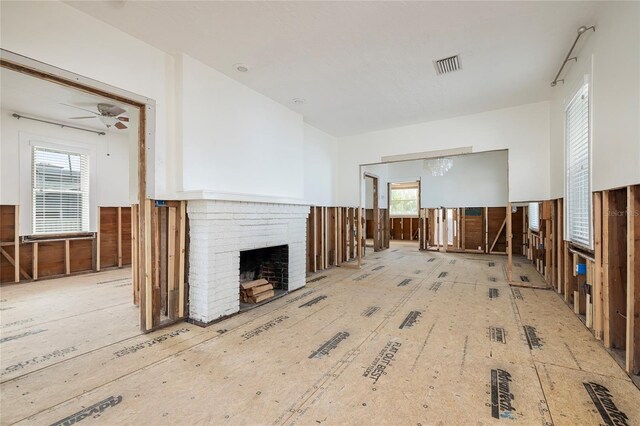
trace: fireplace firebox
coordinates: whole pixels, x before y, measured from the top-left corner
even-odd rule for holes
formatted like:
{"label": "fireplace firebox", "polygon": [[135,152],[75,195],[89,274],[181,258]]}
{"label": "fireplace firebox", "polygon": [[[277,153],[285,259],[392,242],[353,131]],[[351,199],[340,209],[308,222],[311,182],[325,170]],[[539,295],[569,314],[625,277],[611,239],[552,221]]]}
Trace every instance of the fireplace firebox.
{"label": "fireplace firebox", "polygon": [[251,250],[241,251],[240,256],[239,284],[260,279],[265,279],[273,285],[274,290],[288,291],[288,276],[289,254],[288,245],[282,245]]}

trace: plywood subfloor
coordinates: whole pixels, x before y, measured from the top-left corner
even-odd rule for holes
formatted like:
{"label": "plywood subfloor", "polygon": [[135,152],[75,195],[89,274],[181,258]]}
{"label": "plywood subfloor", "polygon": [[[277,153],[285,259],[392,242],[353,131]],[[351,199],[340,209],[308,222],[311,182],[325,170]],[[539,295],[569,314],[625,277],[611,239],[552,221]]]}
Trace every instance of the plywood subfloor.
{"label": "plywood subfloor", "polygon": [[126,268],[101,272],[33,282],[5,285],[0,288],[1,299],[0,306],[0,381],[4,382],[47,367],[63,360],[81,355],[140,334],[138,309],[132,302],[131,268]]}
{"label": "plywood subfloor", "polygon": [[511,284],[520,287],[524,287],[544,289],[549,288],[543,276],[539,273],[536,270],[532,265],[531,261],[527,260],[526,256],[517,255],[513,255],[512,275],[513,279]]}
{"label": "plywood subfloor", "polygon": [[[2,383],[2,424],[52,424],[65,418],[82,418],[83,424],[356,424],[568,424],[604,424],[603,416],[626,418],[627,424],[640,424],[640,392],[560,298],[553,291],[508,287],[505,272],[506,257],[462,254],[421,253],[410,246],[392,244],[391,249],[366,255],[363,269],[337,268],[312,275],[306,288],[205,329],[186,323],[116,342],[10,379]],[[532,266],[521,266],[531,275],[536,273]]]}

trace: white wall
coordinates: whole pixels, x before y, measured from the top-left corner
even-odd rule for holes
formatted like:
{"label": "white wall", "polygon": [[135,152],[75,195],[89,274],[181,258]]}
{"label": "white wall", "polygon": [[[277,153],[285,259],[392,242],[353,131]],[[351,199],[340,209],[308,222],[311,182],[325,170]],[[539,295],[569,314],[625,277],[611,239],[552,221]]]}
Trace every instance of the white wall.
{"label": "white wall", "polygon": [[305,125],[300,115],[189,57],[163,52],[61,2],[2,2],[0,42],[2,48],[156,100],[155,143],[150,147],[149,158],[152,162],[148,167],[154,174],[149,194],[155,198],[188,198],[192,194],[239,193],[279,199],[283,202],[301,202],[305,198],[316,204],[335,205],[334,189],[336,173],[332,172],[331,157],[335,148],[335,138]]}
{"label": "white wall", "polygon": [[574,53],[578,58],[577,63],[568,63],[564,84],[560,84],[555,88],[550,113],[551,132],[550,171],[550,197],[564,197],[565,160],[564,128],[565,122],[564,109],[586,74],[591,80],[592,191],[596,191],[640,183],[640,2],[605,2],[594,24],[597,31],[584,34],[578,51]]}
{"label": "white wall", "polygon": [[[175,198],[184,185],[185,190],[237,192],[297,199],[307,198],[317,204],[358,205],[358,165],[377,162],[384,156],[469,146],[476,152],[509,149],[509,200],[514,201],[540,200],[562,195],[564,183],[563,104],[572,85],[588,69],[592,69],[593,131],[593,190],[603,189],[640,182],[640,66],[638,62],[640,5],[636,2],[606,3],[596,21],[597,31],[587,35],[586,42],[578,53],[579,63],[569,65],[566,85],[556,87],[554,102],[543,102],[341,138],[337,140],[306,127],[299,115],[190,58],[174,57],[60,2],[1,2],[0,43],[3,48],[153,99],[157,102],[156,137],[151,154],[155,175],[151,192],[156,198]],[[333,173],[326,173],[330,152],[334,152]],[[313,154],[320,154],[321,161],[312,162]],[[272,161],[265,173],[260,165]],[[272,144],[275,150],[264,150]]]}
{"label": "white wall", "polygon": [[181,110],[183,180],[183,191],[202,191],[218,193],[249,194],[282,197],[302,200],[304,196],[304,172],[303,123],[301,115],[231,79],[223,74],[183,54],[181,60]]}
{"label": "white wall", "polygon": [[157,198],[164,198],[174,192],[173,184],[177,173],[172,139],[173,127],[173,57],[61,2],[1,2],[0,41],[2,48],[37,60],[155,100],[156,104],[156,139],[150,155],[155,176],[149,192]]}
{"label": "white wall", "polygon": [[[366,179],[364,176],[365,173],[378,178],[378,204],[379,208],[386,208],[387,204],[388,170],[388,164],[371,164],[362,167],[362,173],[360,183],[360,205],[366,208],[373,208],[373,188],[372,179]],[[356,200],[347,204],[340,204],[338,205],[351,206],[358,206],[357,190],[358,189],[356,185]],[[343,186],[351,187],[348,181],[343,184]],[[356,170],[356,180],[358,173]],[[370,189],[366,189],[368,185]]]}
{"label": "white wall", "polygon": [[373,209],[373,197],[374,193],[373,189],[373,179],[365,179],[365,193],[364,198],[365,200],[363,205],[365,209]]}
{"label": "white wall", "polygon": [[421,180],[421,207],[426,208],[449,207],[499,207],[506,206],[508,202],[507,177],[507,151],[495,151],[490,152],[472,154],[450,157],[453,161],[453,167],[443,176],[432,176],[429,170],[425,168],[423,160],[408,161],[388,164],[388,182],[395,183]]}
{"label": "white wall", "polygon": [[1,125],[0,130],[0,205],[21,205],[20,230],[21,235],[31,234],[30,217],[31,205],[30,200],[31,176],[29,148],[24,145],[32,141],[37,141],[87,150],[94,158],[90,158],[90,167],[92,184],[90,193],[92,212],[90,219],[91,230],[95,231],[96,225],[95,206],[130,206],[129,173],[136,174],[137,170],[129,170],[129,135],[109,132],[107,137],[67,128],[63,128],[23,119],[19,120],[11,117],[12,111],[0,110]]}
{"label": "white wall", "polygon": [[304,197],[306,201],[313,205],[333,206],[335,201],[336,171],[334,168],[334,159],[337,154],[337,142],[336,138],[305,123],[304,126]]}
{"label": "white wall", "polygon": [[521,106],[431,122],[373,132],[339,139],[340,154],[337,159],[338,181],[343,183],[338,187],[337,202],[342,205],[356,205],[358,200],[358,186],[348,184],[358,180],[358,164],[379,162],[382,156],[394,155],[469,146],[473,146],[474,152],[504,149],[509,149],[509,197],[511,201],[535,200],[548,198],[549,192],[549,102],[541,102]]}

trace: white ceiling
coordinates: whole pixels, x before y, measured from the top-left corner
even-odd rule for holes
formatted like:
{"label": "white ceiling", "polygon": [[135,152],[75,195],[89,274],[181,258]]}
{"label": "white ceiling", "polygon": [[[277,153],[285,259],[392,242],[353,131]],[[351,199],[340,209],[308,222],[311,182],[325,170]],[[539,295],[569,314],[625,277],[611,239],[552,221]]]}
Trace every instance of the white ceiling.
{"label": "white ceiling", "polygon": [[[50,121],[64,123],[78,127],[101,131],[107,131],[106,126],[97,118],[74,120],[69,117],[91,116],[89,112],[62,105],[63,103],[98,112],[96,106],[100,102],[118,105],[128,111],[124,116],[131,117],[131,108],[126,105],[122,105],[112,100],[94,95],[4,68],[0,68],[0,107],[8,112]],[[119,130],[112,126],[109,131],[126,134],[128,129]],[[2,117],[3,121],[10,118]]]}
{"label": "white ceiling", "polygon": [[[352,134],[546,100],[550,98],[550,83],[581,25],[593,25],[598,9],[607,6],[593,2],[215,2],[145,2],[121,0],[110,2],[69,1],[72,6],[169,53],[185,53],[304,115],[307,122],[336,136]],[[460,53],[463,70],[444,76],[435,76],[433,60]],[[238,73],[232,66],[243,62],[251,68],[247,74]],[[293,97],[307,99],[303,105],[292,104]]]}

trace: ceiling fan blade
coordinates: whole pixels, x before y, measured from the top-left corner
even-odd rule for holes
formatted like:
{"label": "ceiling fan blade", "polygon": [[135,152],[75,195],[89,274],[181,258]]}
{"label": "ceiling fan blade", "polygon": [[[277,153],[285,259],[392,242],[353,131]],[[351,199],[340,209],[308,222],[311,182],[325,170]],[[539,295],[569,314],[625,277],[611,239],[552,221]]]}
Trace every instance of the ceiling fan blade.
{"label": "ceiling fan blade", "polygon": [[79,117],[69,117],[69,119],[89,119],[96,118],[96,116],[83,116]]}
{"label": "ceiling fan blade", "polygon": [[120,121],[129,122],[129,118],[127,117],[117,117]]}
{"label": "ceiling fan blade", "polygon": [[116,116],[120,115],[126,112],[126,110],[118,106],[114,106],[114,107],[110,109],[113,115],[114,114]]}
{"label": "ceiling fan blade", "polygon": [[68,104],[64,103],[59,103],[62,105],[67,106],[73,108],[79,109],[93,114],[97,116],[100,115],[99,113],[83,108]]}
{"label": "ceiling fan blade", "polygon": [[124,113],[126,110],[118,106],[104,103],[100,103],[97,107],[99,112],[104,115],[112,116],[115,117]]}
{"label": "ceiling fan blade", "polygon": [[116,122],[114,126],[119,129],[121,130],[123,129],[127,129],[127,126],[126,126],[120,122]]}

